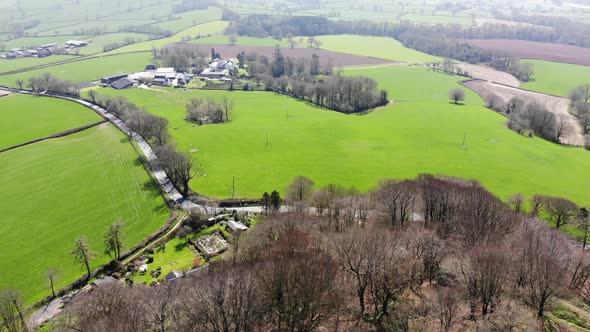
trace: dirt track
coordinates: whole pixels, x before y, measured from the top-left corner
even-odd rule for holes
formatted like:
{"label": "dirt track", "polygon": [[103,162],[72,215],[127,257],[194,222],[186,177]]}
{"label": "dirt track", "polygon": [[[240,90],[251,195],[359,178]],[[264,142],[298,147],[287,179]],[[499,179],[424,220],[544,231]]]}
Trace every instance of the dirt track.
{"label": "dirt track", "polygon": [[456,63],[455,67],[468,72],[470,77],[487,81],[495,82],[507,85],[516,87],[520,86],[520,81],[510,74],[508,73],[499,71],[485,66],[469,64],[465,63],[457,64]]}
{"label": "dirt track", "polygon": [[[311,60],[312,54],[316,54],[320,57],[320,62],[325,64],[330,61],[335,67],[354,66],[391,64],[396,62],[388,60],[371,57],[354,55],[318,49],[304,48],[280,48],[284,56],[294,58],[303,58]],[[249,46],[239,46],[241,45],[232,46],[225,44],[198,44],[199,50],[208,51],[213,48],[223,57],[234,57],[241,52],[250,53],[255,53],[272,57],[275,51],[275,47]]]}
{"label": "dirt track", "polygon": [[568,112],[569,104],[569,100],[567,99],[529,91],[513,87],[481,80],[473,80],[462,83],[467,87],[479,94],[484,100],[488,100],[492,96],[496,96],[502,99],[505,103],[509,102],[512,98],[517,96],[529,102],[535,101],[543,105],[550,111],[557,115],[565,116],[570,127],[574,129],[568,132],[569,134],[561,139],[561,143],[570,145],[581,146],[584,144],[584,140],[581,127],[576,118]]}
{"label": "dirt track", "polygon": [[575,46],[559,44],[534,42],[519,40],[493,39],[473,39],[464,41],[473,46],[481,48],[496,53],[504,55],[509,55],[520,58],[527,58],[554,61],[577,64],[584,65],[590,65],[590,49]]}

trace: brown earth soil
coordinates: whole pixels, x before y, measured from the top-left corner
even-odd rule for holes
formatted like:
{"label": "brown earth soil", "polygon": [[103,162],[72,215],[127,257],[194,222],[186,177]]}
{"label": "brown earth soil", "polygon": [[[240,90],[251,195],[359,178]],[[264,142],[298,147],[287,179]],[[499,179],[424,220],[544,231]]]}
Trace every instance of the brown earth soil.
{"label": "brown earth soil", "polygon": [[[320,49],[302,48],[280,48],[284,56],[294,58],[303,58],[311,60],[312,54],[316,54],[320,57],[320,62],[324,64],[330,63],[336,67],[355,66],[372,65],[389,64],[394,63],[393,61],[371,57],[361,56],[335,52]],[[209,50],[213,47],[222,57],[229,58],[235,58],[240,52],[251,53],[255,53],[260,55],[273,56],[275,51],[275,47],[245,46],[238,45],[234,46],[219,44],[198,44],[199,48],[203,50]]]}
{"label": "brown earth soil", "polygon": [[567,99],[529,91],[483,80],[470,80],[462,83],[467,87],[479,94],[484,100],[488,100],[493,96],[499,97],[504,103],[508,103],[513,97],[519,97],[528,102],[537,102],[546,107],[549,111],[553,112],[556,116],[562,116],[566,118],[568,125],[572,130],[567,131],[569,134],[561,139],[561,143],[569,145],[580,146],[584,145],[584,140],[581,126],[575,117],[568,112],[569,106],[569,100]]}
{"label": "brown earth soil", "polygon": [[519,40],[493,39],[473,39],[469,40],[465,40],[468,44],[477,47],[496,53],[510,55],[514,57],[536,59],[569,63],[590,66],[590,49],[575,46],[559,44],[535,42]]}
{"label": "brown earth soil", "polygon": [[465,63],[455,64],[455,68],[459,68],[463,71],[468,73],[470,77],[487,81],[495,82],[511,86],[517,87],[520,85],[520,81],[510,74],[505,72],[499,71],[485,66],[469,64]]}

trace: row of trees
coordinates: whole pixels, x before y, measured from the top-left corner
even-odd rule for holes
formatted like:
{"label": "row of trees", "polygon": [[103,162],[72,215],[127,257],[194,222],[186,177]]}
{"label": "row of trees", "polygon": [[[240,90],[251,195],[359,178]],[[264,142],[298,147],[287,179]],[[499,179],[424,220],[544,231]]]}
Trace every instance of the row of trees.
{"label": "row of trees", "polygon": [[[534,134],[554,142],[559,143],[572,129],[566,116],[561,114],[557,115],[549,111],[542,105],[536,102],[527,102],[518,97],[514,97],[506,106],[509,119],[508,125],[510,129],[522,134]],[[498,104],[498,107],[503,107]]]}
{"label": "row of trees", "polygon": [[[563,235],[535,219],[509,208],[475,182],[422,175],[415,180],[382,182],[375,191],[367,195],[335,185],[315,190],[313,180],[298,176],[287,189],[287,203],[292,212],[274,214],[251,230],[234,239],[236,248],[225,262],[211,264],[207,271],[173,283],[152,287],[115,285],[97,290],[68,309],[62,327],[66,330],[81,330],[240,331],[265,330],[295,331],[334,330],[406,330],[410,328],[449,331],[459,322],[464,329],[489,328],[506,331],[516,327],[526,330],[538,328],[537,317],[544,317],[549,303],[557,297],[576,297],[589,302],[590,260]],[[541,214],[550,213],[557,199],[537,196],[531,202],[543,201]],[[521,206],[525,198],[518,194],[511,199],[512,207]]]}
{"label": "row of trees", "polygon": [[79,97],[79,91],[71,82],[59,78],[50,73],[43,73],[38,76],[30,77],[25,87],[25,80],[17,79],[15,83],[21,89],[27,87],[36,92],[47,92],[75,97]]}
{"label": "row of trees", "polygon": [[573,89],[570,93],[570,111],[578,120],[582,128],[585,140],[585,147],[590,150],[590,84],[584,84],[586,85],[581,85]]}
{"label": "row of trees", "polygon": [[168,120],[154,115],[137,106],[121,96],[114,97],[98,95],[95,91],[91,90],[89,93],[90,97],[94,103],[100,105],[109,112],[122,119],[130,129],[138,134],[151,144],[154,152],[158,157],[158,162],[156,166],[164,170],[170,180],[179,190],[185,196],[189,195],[190,191],[189,183],[197,174],[199,166],[196,160],[185,152],[177,151],[171,141],[171,138],[168,132]]}
{"label": "row of trees", "polygon": [[519,59],[513,58],[508,54],[504,56],[500,56],[494,57],[492,61],[489,64],[491,67],[501,71],[507,72],[511,74],[521,81],[526,82],[530,81],[534,74],[534,67],[532,63],[528,62],[521,62]]}

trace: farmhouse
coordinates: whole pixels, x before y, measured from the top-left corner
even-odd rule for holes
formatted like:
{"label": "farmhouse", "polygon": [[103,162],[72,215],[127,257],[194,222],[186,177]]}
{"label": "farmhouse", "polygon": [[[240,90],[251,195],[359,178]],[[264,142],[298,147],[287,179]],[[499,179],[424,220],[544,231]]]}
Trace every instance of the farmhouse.
{"label": "farmhouse", "polygon": [[112,83],[111,82],[111,87],[118,90],[127,88],[132,87],[135,83],[134,81],[126,77],[124,77],[120,79]]}

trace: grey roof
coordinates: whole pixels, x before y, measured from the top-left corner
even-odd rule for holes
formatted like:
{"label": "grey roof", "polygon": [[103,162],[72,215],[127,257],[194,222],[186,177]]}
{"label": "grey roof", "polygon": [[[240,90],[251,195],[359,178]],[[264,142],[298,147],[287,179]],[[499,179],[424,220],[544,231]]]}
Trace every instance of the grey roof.
{"label": "grey roof", "polygon": [[173,281],[181,277],[182,277],[182,273],[178,271],[174,270],[170,272],[166,275],[166,280],[170,282],[171,281]]}
{"label": "grey roof", "polygon": [[111,87],[115,89],[123,89],[133,86],[134,82],[126,77],[124,77],[120,79],[115,81],[116,82],[111,83]]}
{"label": "grey roof", "polygon": [[91,283],[95,286],[98,287],[99,287],[113,283],[117,281],[118,280],[111,276],[105,276],[104,278],[98,279]]}

